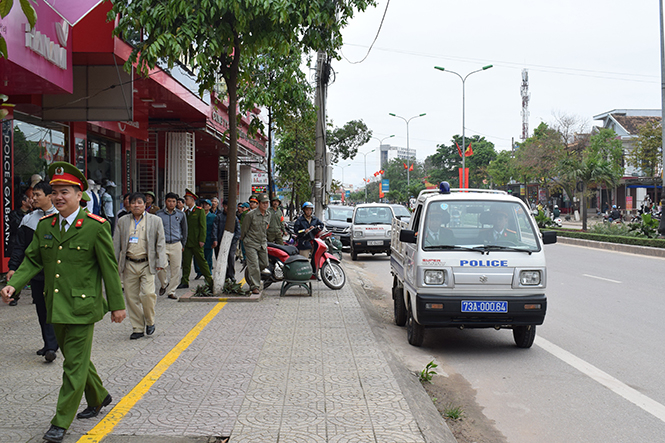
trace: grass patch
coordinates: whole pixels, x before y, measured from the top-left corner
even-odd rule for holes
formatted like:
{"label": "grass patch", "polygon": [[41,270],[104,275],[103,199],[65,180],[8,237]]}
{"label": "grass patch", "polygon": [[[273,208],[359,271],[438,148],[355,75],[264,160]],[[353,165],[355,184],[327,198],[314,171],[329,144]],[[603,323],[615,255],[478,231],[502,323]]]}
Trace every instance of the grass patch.
{"label": "grass patch", "polygon": [[455,406],[451,403],[448,403],[443,410],[443,416],[448,419],[453,420],[461,420],[464,416],[464,412],[461,406]]}

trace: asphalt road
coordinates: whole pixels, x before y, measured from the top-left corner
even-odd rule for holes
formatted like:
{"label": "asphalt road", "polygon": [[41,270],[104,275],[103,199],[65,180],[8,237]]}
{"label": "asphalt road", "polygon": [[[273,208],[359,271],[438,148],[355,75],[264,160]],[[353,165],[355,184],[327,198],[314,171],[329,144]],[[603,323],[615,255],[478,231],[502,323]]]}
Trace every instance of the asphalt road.
{"label": "asphalt road", "polygon": [[415,348],[406,343],[406,330],[392,324],[390,261],[385,255],[370,256],[362,255],[353,263],[345,253],[345,265],[358,271],[362,284],[383,314],[385,324],[381,331],[392,344],[397,354],[411,370],[418,371],[431,359],[439,363],[441,376],[461,375],[475,391],[475,399],[485,414],[510,443],[552,442],[648,442],[665,441],[665,383],[662,376],[665,363],[665,339],[661,325],[665,319],[662,277],[665,259],[612,252],[560,244],[546,246],[548,269],[548,312],[544,325],[540,326],[534,347],[527,350],[515,348],[511,331],[437,329],[427,330],[423,347]]}

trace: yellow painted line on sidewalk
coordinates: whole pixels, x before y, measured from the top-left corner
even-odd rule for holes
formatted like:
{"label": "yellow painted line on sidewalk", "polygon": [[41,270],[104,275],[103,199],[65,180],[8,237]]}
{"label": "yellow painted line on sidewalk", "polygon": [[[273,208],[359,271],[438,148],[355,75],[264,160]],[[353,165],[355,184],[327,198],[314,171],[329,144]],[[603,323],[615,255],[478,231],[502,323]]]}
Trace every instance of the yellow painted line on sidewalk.
{"label": "yellow painted line on sidewalk", "polygon": [[106,436],[112,432],[114,428],[131,409],[148,391],[161,376],[178,358],[182,352],[186,350],[211,320],[219,313],[226,303],[217,303],[210,311],[148,374],[125,396],[117,404],[105,417],[105,418],[85,435],[78,440],[79,443],[98,443]]}

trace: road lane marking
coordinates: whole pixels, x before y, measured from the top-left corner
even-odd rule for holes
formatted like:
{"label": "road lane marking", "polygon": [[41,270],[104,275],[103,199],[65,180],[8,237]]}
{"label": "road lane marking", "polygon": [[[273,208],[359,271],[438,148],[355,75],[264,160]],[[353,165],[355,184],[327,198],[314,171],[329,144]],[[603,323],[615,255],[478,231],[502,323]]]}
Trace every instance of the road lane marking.
{"label": "road lane marking", "polygon": [[610,279],[602,277],[586,274],[582,274],[583,276],[596,279],[610,282],[615,283],[621,284],[623,282],[619,281]]}
{"label": "road lane marking", "polygon": [[131,409],[148,391],[167,369],[177,360],[181,353],[187,349],[205,327],[221,310],[227,304],[223,302],[216,304],[202,320],[193,328],[186,335],[127,395],[121,399],[111,411],[98,424],[79,439],[76,443],[98,443],[105,437],[112,432],[114,428],[120,421]]}
{"label": "road lane marking", "polygon": [[609,389],[665,423],[665,405],[661,404],[627,385],[596,367],[565,350],[543,338],[539,336],[536,339],[536,344],[543,349]]}

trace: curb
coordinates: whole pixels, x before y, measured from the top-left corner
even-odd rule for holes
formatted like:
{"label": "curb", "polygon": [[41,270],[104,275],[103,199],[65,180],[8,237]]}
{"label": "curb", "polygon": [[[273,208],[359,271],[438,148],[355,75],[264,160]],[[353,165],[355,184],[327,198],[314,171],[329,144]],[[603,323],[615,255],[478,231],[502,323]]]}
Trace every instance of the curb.
{"label": "curb", "polygon": [[657,257],[665,257],[665,249],[644,246],[632,245],[628,245],[616,243],[603,242],[592,240],[580,239],[561,236],[557,236],[557,243],[568,244],[572,245],[620,252]]}
{"label": "curb", "polygon": [[194,297],[194,291],[189,291],[184,295],[179,298],[179,302],[244,302],[258,302],[261,298],[263,292],[259,292],[259,294],[251,294],[250,296],[222,297]]}

